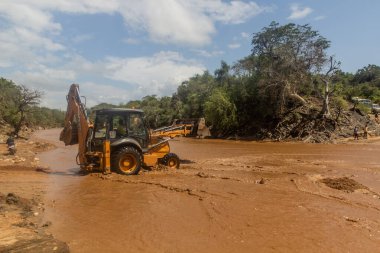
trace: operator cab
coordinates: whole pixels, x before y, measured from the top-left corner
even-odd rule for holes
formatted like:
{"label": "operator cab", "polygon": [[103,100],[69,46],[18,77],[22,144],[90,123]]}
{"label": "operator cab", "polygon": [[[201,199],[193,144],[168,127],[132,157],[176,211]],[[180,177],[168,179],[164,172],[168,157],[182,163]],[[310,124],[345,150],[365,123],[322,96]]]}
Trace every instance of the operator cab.
{"label": "operator cab", "polygon": [[112,108],[114,109],[103,109],[95,111],[95,117],[94,128],[92,138],[92,145],[95,150],[102,150],[102,144],[105,139],[109,139],[112,147],[112,143],[125,139],[125,140],[132,139],[136,140],[142,149],[148,148],[149,138],[149,133],[145,124],[143,111],[134,109]]}

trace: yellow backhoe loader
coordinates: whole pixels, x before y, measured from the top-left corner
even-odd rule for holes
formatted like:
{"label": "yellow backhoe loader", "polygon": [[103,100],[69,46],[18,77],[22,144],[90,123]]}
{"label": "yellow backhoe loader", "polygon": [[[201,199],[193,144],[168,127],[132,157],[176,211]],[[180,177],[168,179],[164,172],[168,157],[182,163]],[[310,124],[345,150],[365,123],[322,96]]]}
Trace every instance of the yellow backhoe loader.
{"label": "yellow backhoe loader", "polygon": [[179,168],[180,161],[177,155],[170,152],[170,147],[167,139],[161,138],[157,136],[151,136],[145,123],[144,118],[143,110],[117,108],[96,110],[94,123],[90,122],[85,106],[81,101],[79,93],[79,85],[72,83],[67,98],[68,104],[65,119],[64,128],[61,133],[60,138],[66,145],[71,145],[78,144],[78,149],[77,162],[81,169],[87,171],[97,170],[105,173],[109,173],[113,170],[121,174],[130,175],[138,174],[142,166],[154,166],[158,164],[162,164],[172,168]]}

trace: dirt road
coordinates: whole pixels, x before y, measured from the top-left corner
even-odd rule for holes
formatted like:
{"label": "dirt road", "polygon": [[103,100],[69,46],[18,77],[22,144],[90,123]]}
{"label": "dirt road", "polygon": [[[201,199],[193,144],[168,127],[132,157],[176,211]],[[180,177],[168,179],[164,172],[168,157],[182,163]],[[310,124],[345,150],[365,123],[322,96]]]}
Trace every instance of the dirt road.
{"label": "dirt road", "polygon": [[51,168],[44,173],[35,171],[35,178],[43,181],[43,199],[45,210],[42,222],[53,222],[47,229],[58,239],[69,244],[71,252],[380,252],[380,142],[370,143],[366,142],[339,144],[265,143],[208,140],[178,139],[171,141],[171,148],[184,162],[178,171],[162,170],[142,171],[138,176],[104,175],[97,173],[81,176],[75,163],[76,147],[65,147],[57,142],[58,130],[49,130],[38,133],[37,137],[52,141],[57,145],[57,149],[39,154],[40,161]]}

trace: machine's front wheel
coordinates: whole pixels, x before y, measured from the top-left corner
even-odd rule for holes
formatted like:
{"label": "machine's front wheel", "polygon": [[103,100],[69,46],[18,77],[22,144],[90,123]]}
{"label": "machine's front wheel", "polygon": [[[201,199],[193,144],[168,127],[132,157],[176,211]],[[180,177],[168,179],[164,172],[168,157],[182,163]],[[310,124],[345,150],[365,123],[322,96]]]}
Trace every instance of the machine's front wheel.
{"label": "machine's front wheel", "polygon": [[168,153],[163,157],[162,162],[165,166],[170,167],[168,168],[178,169],[180,165],[180,161],[178,156],[176,154],[172,153]]}
{"label": "machine's front wheel", "polygon": [[142,163],[142,160],[140,152],[135,148],[133,147],[124,147],[118,151],[113,160],[113,166],[116,170],[118,173],[126,175],[136,175],[140,171]]}

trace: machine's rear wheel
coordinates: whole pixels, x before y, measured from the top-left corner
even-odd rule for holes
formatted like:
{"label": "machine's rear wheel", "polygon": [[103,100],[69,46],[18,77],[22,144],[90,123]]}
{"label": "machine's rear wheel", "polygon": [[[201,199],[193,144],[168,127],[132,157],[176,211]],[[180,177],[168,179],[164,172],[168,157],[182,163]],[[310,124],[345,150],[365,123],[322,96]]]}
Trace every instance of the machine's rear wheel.
{"label": "machine's rear wheel", "polygon": [[177,169],[178,169],[180,165],[180,161],[177,155],[173,153],[168,153],[163,157],[162,161],[164,165],[170,168]]}
{"label": "machine's rear wheel", "polygon": [[116,170],[118,173],[126,175],[136,175],[140,171],[142,163],[142,160],[141,155],[139,151],[133,147],[125,147],[118,151],[113,160],[113,166]]}

